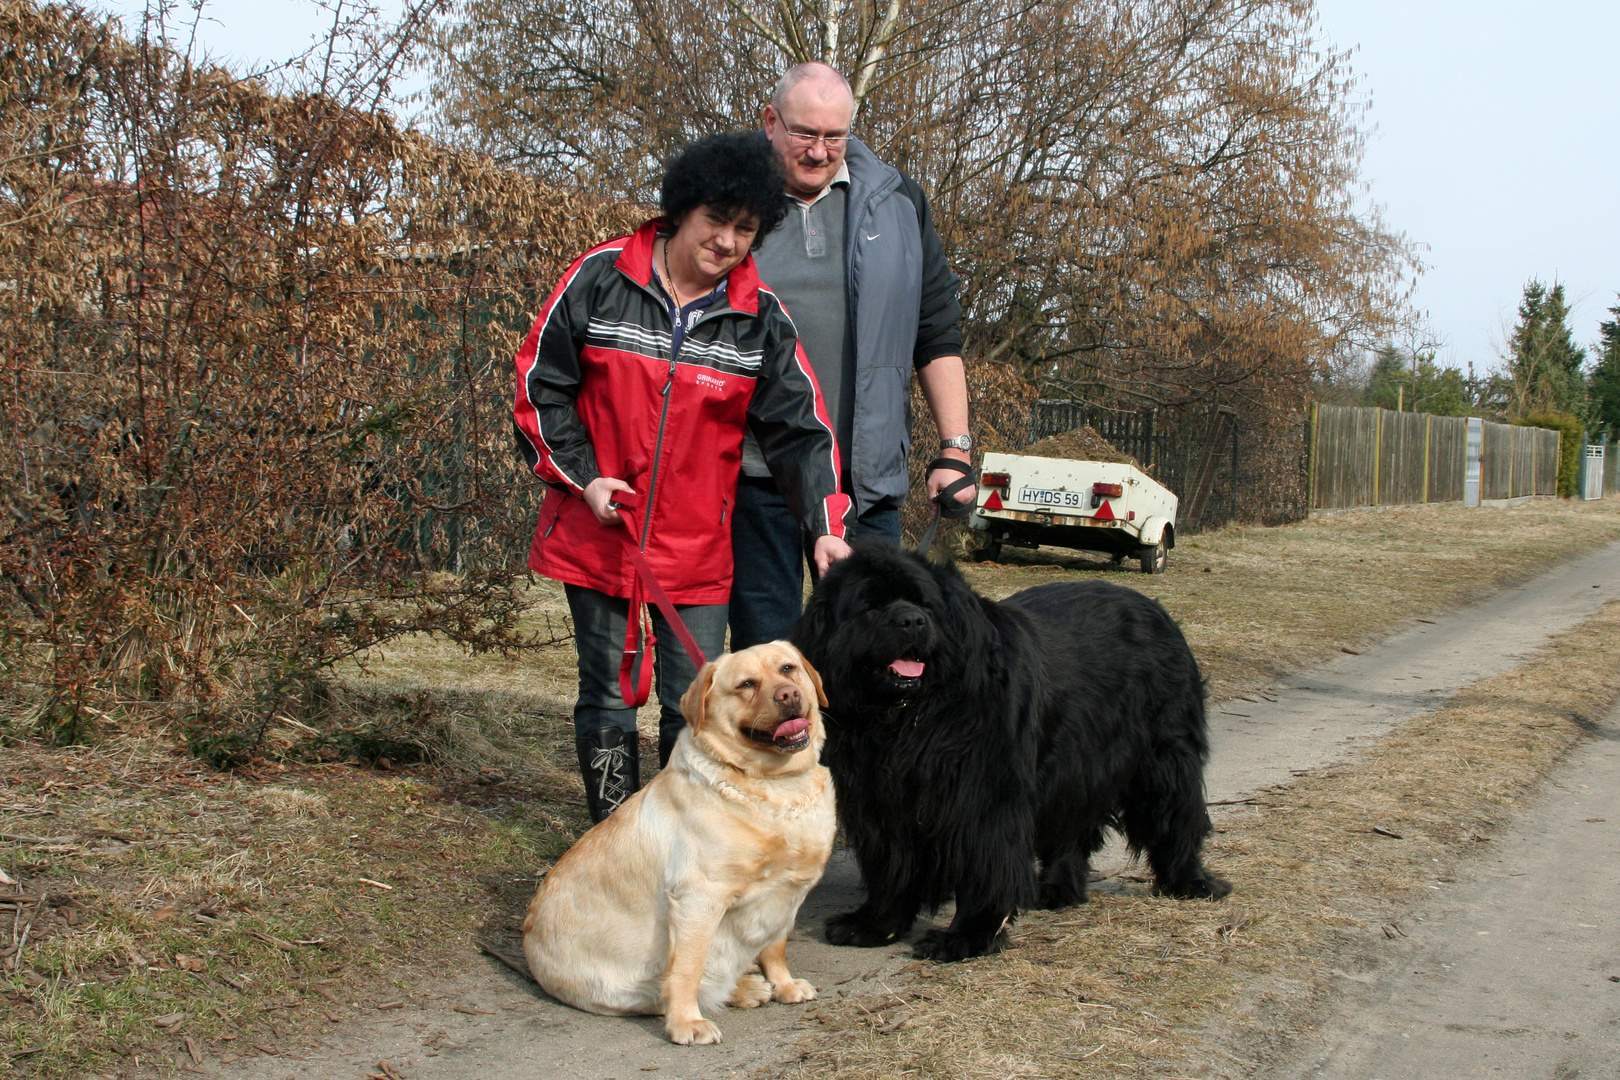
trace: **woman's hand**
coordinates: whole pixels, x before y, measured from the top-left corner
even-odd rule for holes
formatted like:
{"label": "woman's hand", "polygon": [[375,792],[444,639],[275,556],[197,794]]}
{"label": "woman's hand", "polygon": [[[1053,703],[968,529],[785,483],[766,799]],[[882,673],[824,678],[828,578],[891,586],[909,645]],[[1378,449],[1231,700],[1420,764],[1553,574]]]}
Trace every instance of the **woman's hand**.
{"label": "woman's hand", "polygon": [[816,539],[813,552],[818,578],[826,573],[834,561],[840,560],[852,554],[852,549],[844,540],[830,535],[823,535]]}
{"label": "woman's hand", "polygon": [[634,491],[631,485],[620,479],[603,476],[590,482],[584,490],[583,496],[589,507],[598,520],[605,524],[613,524],[621,521],[618,510],[609,505],[613,500],[614,493],[621,491]]}

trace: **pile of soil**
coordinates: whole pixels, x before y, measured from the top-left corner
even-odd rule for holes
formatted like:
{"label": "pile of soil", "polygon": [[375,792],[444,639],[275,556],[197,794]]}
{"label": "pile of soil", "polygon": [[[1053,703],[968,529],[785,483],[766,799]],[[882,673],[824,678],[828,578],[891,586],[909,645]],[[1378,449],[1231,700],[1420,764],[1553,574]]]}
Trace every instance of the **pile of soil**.
{"label": "pile of soil", "polygon": [[1025,455],[1067,460],[1079,460],[1129,464],[1141,468],[1140,463],[1133,457],[1120,451],[1088,425],[1032,443],[1017,452]]}

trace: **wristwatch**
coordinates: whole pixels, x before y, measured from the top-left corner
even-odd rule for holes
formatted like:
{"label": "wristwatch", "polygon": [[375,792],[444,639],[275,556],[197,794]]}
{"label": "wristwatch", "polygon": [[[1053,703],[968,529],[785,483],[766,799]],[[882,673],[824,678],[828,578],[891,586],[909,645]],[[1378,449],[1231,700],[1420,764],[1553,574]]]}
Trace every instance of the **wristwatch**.
{"label": "wristwatch", "polygon": [[965,452],[971,452],[973,445],[973,441],[970,434],[964,434],[949,438],[941,438],[940,443],[940,449],[955,449]]}

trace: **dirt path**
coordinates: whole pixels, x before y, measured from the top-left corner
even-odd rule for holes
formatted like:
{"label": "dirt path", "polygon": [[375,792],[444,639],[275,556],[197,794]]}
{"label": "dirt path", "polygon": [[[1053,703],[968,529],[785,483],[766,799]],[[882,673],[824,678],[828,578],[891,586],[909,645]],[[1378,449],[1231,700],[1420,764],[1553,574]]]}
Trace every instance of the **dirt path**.
{"label": "dirt path", "polygon": [[1595,740],[1572,752],[1510,833],[1499,838],[1493,859],[1482,860],[1443,893],[1426,915],[1407,923],[1408,936],[1379,969],[1348,978],[1331,1015],[1291,1061],[1257,1074],[1267,1080],[1439,1080],[1492,1077],[1611,1080],[1620,1076],[1620,918],[1614,907],[1620,892],[1620,715],[1617,710]]}
{"label": "dirt path", "polygon": [[1324,667],[1283,681],[1269,691],[1278,701],[1232,699],[1213,705],[1210,714],[1212,756],[1205,777],[1210,800],[1218,801],[1288,780],[1290,772],[1330,765],[1359,743],[1374,739],[1402,720],[1433,707],[1471,682],[1510,670],[1549,637],[1575,626],[1620,592],[1620,544],[1597,551],[1449,615],[1411,624],[1359,655],[1346,654]]}
{"label": "dirt path", "polygon": [[[412,1080],[445,1080],[475,1075],[485,1080],[623,1080],[646,1073],[685,1080],[737,1075],[790,1053],[805,1009],[772,1006],[750,1011],[729,1011],[716,1019],[726,1039],[718,1048],[678,1048],[664,1042],[659,1019],[609,1019],[590,1016],[551,1002],[520,978],[490,962],[444,979],[433,998],[418,998],[403,1008],[335,1024],[320,1046],[287,1056],[203,1068],[208,1075],[255,1080],[358,1077],[385,1060]],[[1287,781],[1291,770],[1316,768],[1340,759],[1358,744],[1435,705],[1474,680],[1511,669],[1527,652],[1591,614],[1620,587],[1620,545],[1613,545],[1451,615],[1413,624],[1378,645],[1268,689],[1254,701],[1232,699],[1211,709],[1213,752],[1208,778],[1209,797],[1215,803],[1232,803],[1248,792]],[[795,973],[817,984],[823,995],[872,994],[903,978],[911,961],[907,945],[878,950],[836,949],[819,942],[819,926],[828,914],[853,906],[860,898],[857,876],[847,855],[840,852],[806,905],[788,951]],[[1105,874],[1123,866],[1117,850],[1097,860]],[[1222,805],[1217,814],[1243,814],[1242,805]]]}

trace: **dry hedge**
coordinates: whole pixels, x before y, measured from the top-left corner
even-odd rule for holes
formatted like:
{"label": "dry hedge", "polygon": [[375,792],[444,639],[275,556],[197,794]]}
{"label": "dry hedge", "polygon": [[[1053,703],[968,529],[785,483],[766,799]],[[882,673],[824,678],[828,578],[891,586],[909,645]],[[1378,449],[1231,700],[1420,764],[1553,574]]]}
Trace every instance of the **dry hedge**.
{"label": "dry hedge", "polygon": [[116,705],[177,702],[195,716],[268,718],[311,705],[311,678],[337,660],[407,632],[440,632],[475,649],[522,647],[513,582],[538,494],[515,469],[509,431],[510,355],[538,296],[577,252],[632,225],[636,209],[565,194],[396,126],[363,79],[317,92],[274,92],[146,41],[132,42],[88,8],[8,0],[0,12],[0,332],[6,341],[0,458],[7,510],[0,525],[0,572],[11,595],[0,613],[6,669],[49,687],[40,717],[60,738],[76,738],[88,716]]}

